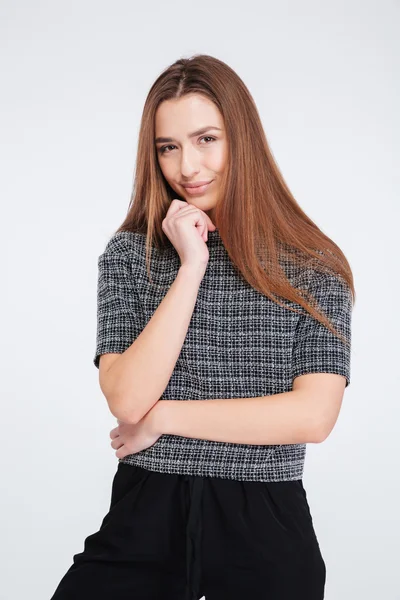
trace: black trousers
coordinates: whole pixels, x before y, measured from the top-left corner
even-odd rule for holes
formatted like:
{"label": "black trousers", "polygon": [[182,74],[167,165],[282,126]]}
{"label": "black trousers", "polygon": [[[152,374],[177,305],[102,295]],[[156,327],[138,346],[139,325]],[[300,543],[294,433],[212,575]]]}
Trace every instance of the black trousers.
{"label": "black trousers", "polygon": [[51,600],[198,600],[204,596],[208,600],[318,600],[324,599],[326,570],[314,528],[302,480],[282,482],[247,482],[225,479],[160,473],[119,462],[112,486],[110,510],[102,520],[100,529],[85,539],[83,552],[73,555],[73,563],[61,580]]}

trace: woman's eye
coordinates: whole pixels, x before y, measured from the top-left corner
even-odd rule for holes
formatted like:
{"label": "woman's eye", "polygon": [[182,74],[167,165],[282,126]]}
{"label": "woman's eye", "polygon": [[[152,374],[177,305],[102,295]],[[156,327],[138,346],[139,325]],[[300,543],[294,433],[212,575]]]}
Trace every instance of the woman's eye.
{"label": "woman's eye", "polygon": [[[159,148],[160,155],[161,154],[165,154],[168,148],[173,148],[176,146],[170,145],[166,146],[164,146]],[[212,141],[216,141],[214,140],[216,139],[211,136],[202,136],[204,137],[200,138],[201,140],[206,139],[208,139]]]}
{"label": "woman's eye", "polygon": [[159,150],[160,153],[163,154],[165,153],[166,149],[172,147],[170,146],[163,146],[165,147],[161,147]]}
{"label": "woman's eye", "polygon": [[205,139],[207,138],[213,141],[216,139],[211,136],[204,136],[200,139]]}

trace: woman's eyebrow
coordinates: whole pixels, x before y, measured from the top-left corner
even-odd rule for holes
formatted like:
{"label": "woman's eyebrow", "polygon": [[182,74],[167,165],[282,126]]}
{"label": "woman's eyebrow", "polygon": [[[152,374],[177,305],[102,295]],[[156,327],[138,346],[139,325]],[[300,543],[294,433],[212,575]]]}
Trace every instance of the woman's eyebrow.
{"label": "woman's eyebrow", "polygon": [[[206,126],[188,135],[189,138],[200,135],[210,130],[211,129],[215,129],[221,131],[222,131],[222,129],[218,127],[214,126]],[[168,137],[158,137],[155,139],[155,143],[166,143],[176,141],[172,138]]]}

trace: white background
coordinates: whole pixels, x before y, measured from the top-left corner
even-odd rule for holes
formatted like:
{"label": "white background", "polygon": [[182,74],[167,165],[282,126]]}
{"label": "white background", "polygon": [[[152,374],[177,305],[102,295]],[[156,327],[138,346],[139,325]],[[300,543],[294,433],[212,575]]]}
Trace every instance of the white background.
{"label": "white background", "polygon": [[226,62],[241,76],[257,103],[271,148],[289,186],[302,208],[344,251],[354,272],[357,297],[353,315],[352,377],[337,425],[325,443],[308,445],[304,481],[327,571],[326,600],[399,600],[399,496],[399,200],[399,2],[393,0],[321,2],[314,1],[180,2],[89,1],[43,2],[2,0],[0,8],[1,80],[1,234],[2,259],[1,414],[1,600],[48,600],[87,536],[97,530],[109,507],[111,484],[118,463],[108,435],[116,423],[98,386],[98,372],[92,362],[95,348],[97,257],[126,214],[132,185],[139,122],[147,92],[159,73],[178,58],[206,52]]}

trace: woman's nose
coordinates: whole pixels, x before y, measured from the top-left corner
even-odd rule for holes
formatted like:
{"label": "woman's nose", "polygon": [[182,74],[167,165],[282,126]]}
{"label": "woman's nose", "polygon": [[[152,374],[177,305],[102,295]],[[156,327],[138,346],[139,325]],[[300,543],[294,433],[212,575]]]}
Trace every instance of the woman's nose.
{"label": "woman's nose", "polygon": [[199,158],[196,150],[192,149],[187,149],[182,151],[181,162],[180,169],[181,167],[181,173],[183,177],[189,178],[199,172]]}

